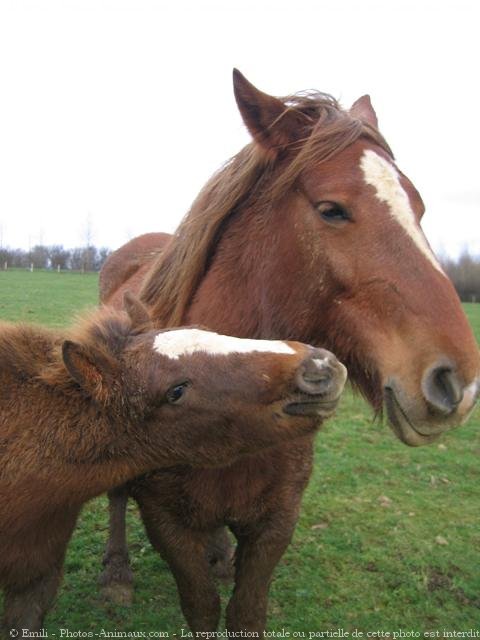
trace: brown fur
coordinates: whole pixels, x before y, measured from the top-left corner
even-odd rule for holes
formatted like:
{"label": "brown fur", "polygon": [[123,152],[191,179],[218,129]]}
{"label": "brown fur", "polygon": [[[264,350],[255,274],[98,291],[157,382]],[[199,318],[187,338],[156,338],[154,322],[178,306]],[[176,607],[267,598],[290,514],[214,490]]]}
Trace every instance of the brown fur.
{"label": "brown fur", "polygon": [[[479,351],[452,284],[422,255],[366,182],[359,167],[362,154],[368,148],[392,163],[392,152],[376,128],[376,116],[367,96],[358,100],[350,111],[342,110],[332,97],[314,93],[282,99],[263,94],[236,72],[234,82],[237,104],[254,140],[234,158],[205,186],[168,245],[152,266],[140,292],[159,327],[177,322],[199,323],[231,335],[270,338],[293,338],[330,348],[348,365],[350,377],[378,412],[384,402],[397,435],[409,445],[426,444],[467,416],[475,398],[447,413],[439,410],[425,390],[425,382],[433,368],[453,362],[455,384],[463,389],[479,375]],[[273,569],[288,544],[297,517],[301,496],[309,477],[312,460],[312,438],[305,438],[221,470],[183,468],[153,474],[128,489],[139,503],[150,540],[170,564],[178,584],[183,611],[193,631],[215,631],[219,618],[219,600],[202,550],[211,534],[226,523],[238,538],[235,589],[227,609],[227,628],[261,631],[265,625],[268,588]],[[117,511],[107,554],[104,580],[129,578],[121,519]],[[337,223],[322,219],[318,203],[341,205],[350,217]],[[401,173],[402,182],[419,225],[424,205],[411,182]],[[392,398],[392,388],[403,403],[403,421],[400,425]],[[119,499],[119,510],[125,507],[125,493]],[[103,302],[116,302],[101,291]]]}
{"label": "brown fur", "polygon": [[[328,371],[332,385],[327,393],[311,390],[305,376],[318,358],[325,358],[325,352],[291,342],[292,355],[266,352],[214,356],[198,352],[172,359],[152,349],[158,331],[151,328],[146,310],[129,297],[126,305],[130,315],[105,308],[83,321],[66,336],[35,326],[0,324],[0,383],[2,390],[0,416],[0,584],[5,590],[5,628],[38,630],[55,595],[60,579],[65,550],[83,502],[132,478],[161,467],[184,465],[230,465],[243,456],[314,431],[322,417],[330,414],[343,386],[342,367],[331,357]],[[188,379],[184,402],[175,405],[167,400],[168,389]],[[302,414],[287,414],[289,404],[302,402]],[[316,403],[316,416],[311,412],[312,402]]]}
{"label": "brown fur", "polygon": [[100,272],[99,286],[103,297],[110,300],[115,296],[115,292],[121,289],[121,294],[116,301],[116,306],[121,307],[123,300],[123,286],[126,281],[130,282],[131,290],[139,290],[145,276],[151,265],[158,257],[160,250],[168,243],[170,236],[164,233],[147,233],[132,240],[110,254],[109,258]]}

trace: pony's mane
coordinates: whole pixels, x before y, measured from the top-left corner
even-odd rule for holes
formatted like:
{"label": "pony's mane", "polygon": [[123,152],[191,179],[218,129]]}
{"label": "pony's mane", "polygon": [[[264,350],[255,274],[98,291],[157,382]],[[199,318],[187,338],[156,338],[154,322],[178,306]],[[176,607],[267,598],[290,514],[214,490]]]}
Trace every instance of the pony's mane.
{"label": "pony's mane", "polygon": [[65,338],[81,344],[87,348],[89,347],[116,355],[121,352],[124,347],[125,342],[132,332],[132,322],[128,314],[124,311],[120,311],[108,306],[103,306],[99,308],[91,310],[77,317],[76,321],[65,333]]}
{"label": "pony's mane", "polygon": [[258,207],[266,206],[284,195],[294,184],[299,175],[309,166],[317,165],[328,160],[362,137],[374,142],[393,157],[391,150],[383,137],[376,128],[352,116],[330,95],[318,92],[306,92],[283,98],[285,110],[279,119],[293,111],[298,118],[303,135],[292,143],[273,162],[254,141],[245,147],[222,167],[207,183],[178,227],[168,246],[155,262],[146,278],[140,295],[143,301],[151,307],[156,326],[178,326],[184,322],[186,312],[198,286],[206,271],[225,224],[232,214],[242,206],[256,202]]}
{"label": "pony's mane", "polygon": [[77,386],[66,369],[62,356],[62,345],[65,339],[82,345],[86,353],[91,353],[93,362],[99,357],[105,362],[115,362],[115,356],[122,351],[128,338],[133,333],[131,320],[126,312],[120,312],[110,307],[102,307],[86,313],[79,317],[72,327],[62,332],[55,341],[48,362],[43,363],[43,367],[37,373],[38,378],[48,384],[64,390]]}

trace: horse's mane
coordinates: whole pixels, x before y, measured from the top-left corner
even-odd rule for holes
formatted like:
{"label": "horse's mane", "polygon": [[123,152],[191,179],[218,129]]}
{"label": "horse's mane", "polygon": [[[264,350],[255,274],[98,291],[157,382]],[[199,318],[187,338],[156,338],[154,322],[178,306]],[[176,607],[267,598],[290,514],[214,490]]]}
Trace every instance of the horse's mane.
{"label": "horse's mane", "polygon": [[258,207],[265,206],[282,196],[291,188],[298,177],[307,167],[327,161],[361,137],[366,138],[378,145],[393,157],[391,150],[383,137],[376,128],[352,116],[330,95],[318,92],[307,92],[283,98],[285,110],[279,120],[294,110],[305,134],[288,146],[284,158],[281,153],[276,160],[271,161],[258,145],[252,142],[226,163],[207,183],[180,224],[167,248],[155,262],[145,280],[141,293],[142,300],[151,307],[154,320],[158,326],[178,326],[184,321],[186,312],[196,290],[207,269],[225,222],[240,206],[255,202]]}

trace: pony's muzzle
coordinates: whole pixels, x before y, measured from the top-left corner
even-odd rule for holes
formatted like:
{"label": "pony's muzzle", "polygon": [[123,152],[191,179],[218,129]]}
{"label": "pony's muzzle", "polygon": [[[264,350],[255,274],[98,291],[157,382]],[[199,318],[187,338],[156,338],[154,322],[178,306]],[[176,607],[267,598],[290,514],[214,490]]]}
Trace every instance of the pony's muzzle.
{"label": "pony's muzzle", "polygon": [[337,399],[343,390],[347,375],[346,368],[337,359],[332,353],[324,349],[312,349],[311,354],[304,361],[297,372],[296,377],[296,382],[298,390],[309,395],[320,396],[325,399]]}
{"label": "pony's muzzle", "polygon": [[295,375],[295,383],[297,396],[294,402],[289,403],[284,409],[286,413],[297,415],[317,415],[326,417],[334,411],[344,387],[347,377],[347,370],[330,351],[312,348],[307,358],[304,359]]}

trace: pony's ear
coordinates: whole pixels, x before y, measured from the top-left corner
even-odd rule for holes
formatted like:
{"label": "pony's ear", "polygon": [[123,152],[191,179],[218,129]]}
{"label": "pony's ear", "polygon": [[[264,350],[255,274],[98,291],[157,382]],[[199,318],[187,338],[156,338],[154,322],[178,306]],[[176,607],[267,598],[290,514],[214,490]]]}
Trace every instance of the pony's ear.
{"label": "pony's ear", "polygon": [[238,70],[233,69],[233,82],[235,99],[244,122],[255,141],[271,158],[275,157],[281,149],[294,140],[295,124],[298,129],[298,119],[295,113],[289,109],[282,101],[259,90],[244,77]]}
{"label": "pony's ear", "polygon": [[64,340],[62,347],[62,353],[63,361],[67,370],[73,379],[93,398],[104,405],[108,401],[109,393],[116,377],[113,363],[108,361],[101,353],[94,353],[80,344],[69,340]]}
{"label": "pony's ear", "polygon": [[147,309],[131,292],[128,291],[124,293],[123,302],[124,307],[132,323],[132,328],[144,328],[146,329],[153,328],[153,324],[149,313]]}
{"label": "pony's ear", "polygon": [[378,122],[376,114],[371,102],[369,95],[364,95],[355,101],[349,111],[350,115],[363,121],[378,129]]}

